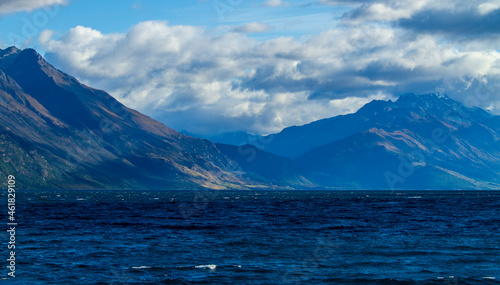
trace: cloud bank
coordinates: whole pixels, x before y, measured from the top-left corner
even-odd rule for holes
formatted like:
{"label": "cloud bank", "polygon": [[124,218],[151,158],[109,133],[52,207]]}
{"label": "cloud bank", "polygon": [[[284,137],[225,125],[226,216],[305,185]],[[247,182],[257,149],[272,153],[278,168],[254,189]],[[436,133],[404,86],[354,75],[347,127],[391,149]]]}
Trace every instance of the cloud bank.
{"label": "cloud bank", "polygon": [[287,126],[303,124],[314,120],[354,111],[371,100],[395,98],[402,93],[441,92],[464,102],[481,88],[488,91],[489,96],[482,96],[473,103],[500,115],[500,54],[497,48],[500,43],[498,27],[499,11],[497,1],[471,1],[464,5],[458,1],[408,1],[405,6],[399,1],[321,1],[326,5],[351,5],[351,9],[336,25],[316,35],[303,38],[282,37],[261,41],[248,37],[247,33],[264,32],[270,29],[266,24],[250,23],[219,34],[194,26],[173,26],[161,21],[141,22],[125,33],[104,34],[89,27],[77,26],[58,39],[52,39],[50,31],[43,32],[40,41],[47,52],[46,57],[58,67],[92,86],[104,89],[130,107],[135,108],[179,130],[187,129],[192,132],[210,134],[241,130],[262,134],[276,132]]}

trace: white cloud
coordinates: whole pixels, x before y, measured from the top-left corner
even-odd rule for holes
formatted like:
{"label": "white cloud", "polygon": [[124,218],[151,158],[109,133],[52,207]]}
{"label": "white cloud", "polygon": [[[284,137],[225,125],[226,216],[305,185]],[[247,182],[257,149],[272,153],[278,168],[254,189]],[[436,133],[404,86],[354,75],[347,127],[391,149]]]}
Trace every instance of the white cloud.
{"label": "white cloud", "polygon": [[290,3],[286,1],[278,0],[268,0],[262,4],[262,6],[267,7],[284,7],[289,6]]}
{"label": "white cloud", "polygon": [[274,29],[274,28],[264,23],[257,22],[253,22],[244,25],[238,26],[233,28],[232,31],[240,33],[262,33],[270,31]]}
{"label": "white cloud", "polygon": [[[482,38],[466,41],[449,39],[445,41],[433,34],[410,34],[404,29],[372,22],[376,17],[391,21],[403,17],[412,17],[414,11],[426,10],[421,5],[440,6],[427,1],[413,1],[411,5],[399,7],[389,0],[384,5],[370,6],[369,15],[375,15],[363,25],[340,25],[304,39],[282,37],[261,41],[253,39],[244,33],[264,31],[266,27],[255,22],[218,34],[195,26],[172,26],[164,22],[142,22],[121,34],[105,34],[88,27],[77,26],[58,39],[53,39],[49,31],[42,34],[40,41],[47,53],[47,58],[59,68],[77,77],[88,85],[106,90],[130,107],[138,109],[176,129],[209,134],[240,130],[256,133],[272,133],[291,125],[298,125],[356,110],[363,104],[373,99],[389,99],[406,92],[444,92],[462,101],[474,94],[475,90],[472,86],[481,82],[490,89],[500,90],[500,54],[497,49],[498,41]],[[493,113],[500,113],[499,92],[491,92],[491,96],[477,103],[478,106],[492,108]],[[386,8],[395,11],[393,15],[383,15]]]}
{"label": "white cloud", "polygon": [[490,0],[492,1],[488,1],[479,5],[478,8],[479,13],[484,15],[496,10],[500,8],[500,0]]}
{"label": "white cloud", "polygon": [[44,44],[51,40],[54,34],[54,31],[49,30],[45,30],[41,32],[38,39],[40,43]]}
{"label": "white cloud", "polygon": [[0,3],[0,14],[6,14],[23,11],[30,11],[49,6],[61,4],[66,4],[67,0],[2,0]]}

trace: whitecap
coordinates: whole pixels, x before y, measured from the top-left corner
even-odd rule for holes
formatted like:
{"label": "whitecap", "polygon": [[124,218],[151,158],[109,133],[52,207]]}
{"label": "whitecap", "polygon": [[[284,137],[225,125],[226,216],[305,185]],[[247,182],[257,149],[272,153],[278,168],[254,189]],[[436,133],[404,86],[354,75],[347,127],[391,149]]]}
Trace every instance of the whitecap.
{"label": "whitecap", "polygon": [[148,269],[152,267],[147,266],[140,266],[138,267],[131,267],[134,269]]}
{"label": "whitecap", "polygon": [[217,266],[218,265],[210,264],[208,265],[201,265],[195,266],[195,268],[202,269],[207,269],[207,268],[211,270],[215,270]]}
{"label": "whitecap", "polygon": [[483,279],[495,280],[497,278],[493,277],[483,277]]}

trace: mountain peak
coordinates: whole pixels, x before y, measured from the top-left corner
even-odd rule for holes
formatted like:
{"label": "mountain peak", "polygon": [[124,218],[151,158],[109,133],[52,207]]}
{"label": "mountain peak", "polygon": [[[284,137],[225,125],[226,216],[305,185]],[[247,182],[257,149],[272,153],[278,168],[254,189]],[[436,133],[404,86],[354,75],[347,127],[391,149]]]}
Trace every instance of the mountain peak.
{"label": "mountain peak", "polygon": [[411,93],[409,94],[405,94],[401,95],[395,103],[396,106],[400,108],[414,108],[419,107],[427,110],[439,108],[453,108],[460,103],[448,97],[447,95],[441,94],[430,93],[417,95]]}
{"label": "mountain peak", "polygon": [[365,119],[370,119],[380,113],[384,111],[386,111],[394,105],[393,101],[374,100],[365,105],[361,108],[360,108],[356,114],[358,115],[362,115]]}
{"label": "mountain peak", "polygon": [[10,47],[5,49],[0,49],[0,69],[5,69],[11,66],[12,64],[17,58],[21,51],[18,48],[14,47]]}
{"label": "mountain peak", "polygon": [[404,107],[408,108],[421,107],[425,109],[447,106],[452,106],[459,103],[449,98],[447,95],[441,94],[430,93],[417,95],[413,93],[407,93],[402,95],[394,102],[390,101],[378,100],[374,100],[368,103],[358,110],[357,114],[362,115],[367,118],[370,118],[384,111],[388,111],[392,108],[399,108]]}
{"label": "mountain peak", "polygon": [[5,71],[11,69],[17,69],[21,66],[24,68],[37,68],[49,65],[43,58],[36,50],[30,48],[21,50],[15,47],[11,47],[0,51],[0,69],[3,69]]}
{"label": "mountain peak", "polygon": [[37,63],[35,64],[37,65],[43,65],[47,64],[48,65],[45,60],[36,50],[30,48],[26,48],[28,49],[21,50],[18,57],[24,62],[31,64]]}
{"label": "mountain peak", "polygon": [[442,94],[431,93],[421,94],[407,93],[402,95],[401,95],[396,102],[397,103],[415,102],[432,101],[454,101],[447,96],[448,95]]}
{"label": "mountain peak", "polygon": [[12,54],[18,53],[20,51],[17,47],[13,46],[2,50],[1,48],[0,51],[0,58],[5,57],[3,56],[8,56]]}

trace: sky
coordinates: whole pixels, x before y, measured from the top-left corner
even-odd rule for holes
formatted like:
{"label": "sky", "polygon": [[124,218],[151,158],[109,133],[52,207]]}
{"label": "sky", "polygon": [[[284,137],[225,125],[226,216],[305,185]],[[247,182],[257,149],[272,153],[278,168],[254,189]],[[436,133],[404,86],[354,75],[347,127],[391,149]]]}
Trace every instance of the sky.
{"label": "sky", "polygon": [[175,129],[208,136],[227,132],[244,131],[254,134],[268,134],[278,132],[288,126],[305,124],[320,119],[353,112],[372,100],[395,100],[404,93],[442,93],[469,106],[477,106],[500,115],[500,0],[413,0],[409,1],[395,0],[196,0],[192,1],[146,0],[99,1],[95,0],[0,0],[0,47],[34,48],[56,67],[92,87],[105,90],[127,106],[138,110]]}

